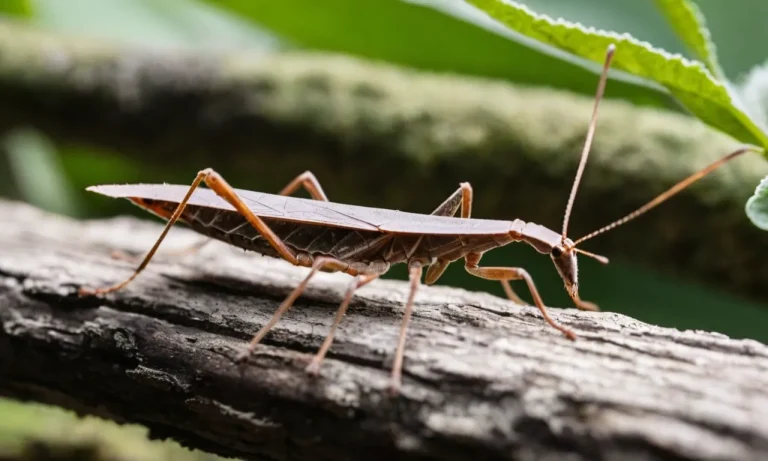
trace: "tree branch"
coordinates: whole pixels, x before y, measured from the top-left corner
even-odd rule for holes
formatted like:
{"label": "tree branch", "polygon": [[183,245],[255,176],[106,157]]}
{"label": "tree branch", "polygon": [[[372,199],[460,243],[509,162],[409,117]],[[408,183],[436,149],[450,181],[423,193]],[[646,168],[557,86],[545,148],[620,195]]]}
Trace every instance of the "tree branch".
{"label": "tree branch", "polygon": [[[20,126],[35,126],[63,144],[77,143],[124,152],[151,167],[141,173],[140,181],[189,182],[197,170],[211,165],[240,187],[274,191],[305,168],[315,172],[334,201],[427,212],[463,181],[472,181],[476,194],[474,216],[505,219],[519,218],[558,228],[591,112],[591,99],[545,89],[528,89],[497,82],[416,72],[339,56],[298,53],[263,55],[236,53],[212,56],[135,49],[57,36],[6,23],[0,25],[0,132]],[[589,243],[589,250],[679,273],[761,300],[767,300],[768,267],[761,256],[768,252],[768,239],[746,219],[742,206],[768,168],[758,156],[741,158],[639,220]],[[571,234],[577,237],[629,212],[696,169],[734,149],[737,143],[684,116],[605,100],[589,166],[576,203]]]}
{"label": "tree branch", "polygon": [[[342,274],[319,274],[299,302],[274,329],[243,370],[232,363],[235,356],[307,271],[283,262],[230,250],[216,242],[193,257],[160,256],[127,289],[101,299],[76,297],[77,287],[110,284],[128,275],[134,265],[109,257],[111,249],[142,253],[160,233],[158,224],[126,218],[104,221],[79,222],[42,213],[25,205],[0,202],[0,215],[8,218],[0,229],[0,393],[26,397],[149,426],[155,436],[171,436],[199,449],[254,459],[500,459],[759,460],[768,456],[768,347],[751,340],[731,340],[719,334],[657,328],[620,315],[553,309],[555,317],[581,334],[573,343],[545,325],[538,312],[486,294],[429,286],[419,292],[407,346],[402,394],[395,399],[387,397],[389,371],[407,289],[403,282],[378,280],[359,291],[318,378],[306,376],[303,366],[322,341],[349,277]],[[171,232],[165,250],[182,247],[200,238],[179,227]]]}

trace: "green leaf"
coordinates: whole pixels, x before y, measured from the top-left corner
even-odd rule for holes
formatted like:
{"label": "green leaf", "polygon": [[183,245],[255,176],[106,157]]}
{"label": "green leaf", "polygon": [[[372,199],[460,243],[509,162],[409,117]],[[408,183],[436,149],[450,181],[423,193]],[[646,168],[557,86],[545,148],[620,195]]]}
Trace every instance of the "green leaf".
{"label": "green leaf", "polygon": [[607,46],[612,43],[617,46],[613,67],[657,82],[666,88],[693,114],[707,124],[728,134],[742,142],[768,147],[768,136],[739,108],[724,84],[715,79],[703,65],[653,47],[628,35],[592,29],[560,19],[555,20],[547,16],[534,13],[526,7],[511,0],[467,0],[496,20],[523,35],[589,60],[603,63]]}
{"label": "green leaf", "polygon": [[745,206],[745,210],[747,215],[754,225],[763,230],[768,230],[768,176],[766,176],[756,188],[755,192],[748,200]]}
{"label": "green leaf", "polygon": [[5,15],[24,17],[29,17],[33,15],[32,7],[29,0],[2,0],[0,3],[0,16]]}
{"label": "green leaf", "polygon": [[[293,45],[302,49],[338,52],[424,70],[486,77],[526,84],[564,89],[593,96],[597,79],[594,72],[584,67],[582,62],[563,53],[559,56],[544,53],[526,43],[509,39],[510,31],[490,21],[492,28],[480,27],[469,20],[437,10],[438,3],[444,9],[466,9],[485,20],[483,14],[465,3],[436,0],[292,0],[205,0],[209,4],[239,15],[278,35]],[[636,104],[671,108],[675,103],[664,89],[626,74],[611,85],[612,96],[619,96]]]}
{"label": "green leaf", "polygon": [[716,48],[712,40],[704,17],[698,7],[688,0],[655,0],[656,4],[679,37],[692,53],[705,64],[708,69],[714,76],[722,81],[726,78],[717,59]]}
{"label": "green leaf", "polygon": [[8,155],[8,160],[13,178],[25,201],[44,209],[59,213],[74,215],[79,214],[79,208],[72,189],[59,161],[58,153],[53,145],[39,132],[27,129],[19,129],[8,134],[3,141],[3,146]]}

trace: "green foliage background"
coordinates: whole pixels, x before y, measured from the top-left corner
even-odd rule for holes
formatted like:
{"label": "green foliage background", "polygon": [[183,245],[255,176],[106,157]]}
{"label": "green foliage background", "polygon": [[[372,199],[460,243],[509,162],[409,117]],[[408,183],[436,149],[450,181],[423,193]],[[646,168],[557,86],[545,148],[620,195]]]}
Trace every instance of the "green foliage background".
{"label": "green foliage background", "polygon": [[[544,53],[535,43],[523,43],[503,28],[469,22],[461,2],[369,0],[363,2],[348,0],[282,0],[278,2],[263,0],[111,0],[0,0],[0,9],[16,20],[51,31],[160,48],[175,47],[202,52],[243,49],[265,52],[292,48],[336,51],[420,69],[489,77],[519,83],[561,88],[588,95],[594,93],[597,67],[563,54]],[[1,140],[5,155],[0,157],[0,194],[30,202],[47,209],[79,217],[89,217],[138,212],[132,206],[87,195],[82,189],[96,183],[141,181],[146,178],[142,168],[153,169],[117,152],[101,152],[56,143],[31,130],[14,132]],[[648,322],[677,327],[716,330],[737,337],[750,337],[768,342],[765,308],[723,293],[624,264],[594,269],[586,262],[582,292],[585,298],[594,300],[609,310],[619,311]],[[617,1],[530,0],[522,2],[534,11],[607,30],[625,32],[665,50],[692,57],[653,2]],[[739,9],[718,0],[695,1],[707,19],[724,73],[737,81],[766,57],[762,47],[749,45],[766,42],[768,32],[761,22],[768,14],[768,4],[756,0],[740,2]],[[508,264],[511,258],[530,269],[549,304],[570,305],[548,260],[526,249],[513,249],[484,257],[486,264]],[[675,102],[652,85],[625,74],[611,81],[611,97],[624,99],[639,105],[679,109]],[[497,285],[471,278],[458,266],[450,268],[441,283],[502,294]],[[179,171],[153,172],[151,176],[182,182],[202,165],[179,165]],[[252,183],[241,186],[259,189],[263,179],[255,171]],[[397,268],[389,276],[403,278],[403,268]]]}
{"label": "green foliage background", "polygon": [[[10,19],[52,31],[151,47],[175,47],[202,52],[243,49],[265,52],[292,48],[337,51],[425,70],[482,76],[524,84],[550,86],[592,96],[597,80],[596,67],[562,54],[545,53],[535,44],[523,44],[502,28],[480,27],[463,19],[459,3],[434,0],[279,0],[0,0],[0,13]],[[144,181],[144,168],[153,169],[117,152],[102,152],[57,143],[32,130],[18,130],[0,139],[0,195],[23,200],[52,211],[85,218],[126,213],[142,214],[128,204],[87,195],[82,189],[91,184]],[[768,308],[709,288],[664,276],[626,264],[613,264],[606,268],[586,263],[582,295],[609,310],[619,311],[648,322],[681,328],[701,328],[768,342]],[[629,0],[608,2],[597,0],[527,0],[522,2],[534,11],[607,30],[625,32],[665,50],[692,57],[653,2]],[[737,82],[766,58],[764,43],[768,43],[768,3],[758,0],[742,0],[738,5],[720,0],[695,1],[706,17],[723,71]],[[570,305],[548,260],[523,247],[486,255],[484,262],[490,265],[508,264],[511,259],[530,270],[549,304]],[[625,74],[610,82],[612,98],[622,98],[635,104],[677,110],[677,104],[653,86]],[[39,426],[28,421],[59,421],[34,409],[0,401],[5,427],[0,424],[0,439],[38,433]],[[458,265],[450,268],[440,283],[503,294],[497,284],[471,278]],[[179,171],[152,171],[152,177],[167,177],[169,182],[186,181],[203,165],[179,165]],[[256,189],[267,179],[254,172],[252,184],[241,186]],[[389,276],[404,278],[403,268],[396,268]]]}

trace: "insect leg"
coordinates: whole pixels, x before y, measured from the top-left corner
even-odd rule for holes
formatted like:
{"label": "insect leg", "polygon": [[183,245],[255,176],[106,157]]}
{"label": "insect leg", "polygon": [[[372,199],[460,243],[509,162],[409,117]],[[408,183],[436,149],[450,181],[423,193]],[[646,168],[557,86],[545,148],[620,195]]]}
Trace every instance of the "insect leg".
{"label": "insect leg", "polygon": [[278,253],[282,258],[295,265],[300,265],[296,253],[285,244],[269,227],[262,219],[257,216],[248,208],[235,191],[225,180],[222,176],[212,169],[208,168],[200,172],[207,186],[222,198],[231,204],[267,241]]}
{"label": "insect leg", "polygon": [[[290,195],[296,191],[299,187],[304,187],[313,199],[321,201],[329,201],[318,181],[312,172],[306,171],[295,178],[278,193],[280,195]],[[186,248],[166,253],[167,255],[182,256],[195,253],[214,240],[212,239],[207,239],[200,242],[195,243]],[[132,260],[136,258],[117,252],[112,256],[118,259]]]}
{"label": "insect leg", "polygon": [[330,268],[340,271],[344,271],[349,269],[348,265],[334,258],[326,257],[318,257],[311,266],[311,270],[304,279],[289,295],[281,304],[275,312],[272,317],[253,337],[247,349],[236,358],[236,362],[240,362],[246,359],[253,351],[257,345],[264,337],[267,333],[278,321],[282,316],[292,305],[298,297],[302,294],[312,277],[320,270],[326,268]]}
{"label": "insect leg", "polygon": [[144,270],[171,228],[179,218],[184,210],[195,189],[203,182],[218,195],[228,201],[275,249],[282,258],[295,265],[302,265],[294,252],[269,228],[265,222],[248,209],[230,185],[218,173],[209,168],[198,172],[187,193],[168,220],[161,234],[132,275],[122,282],[108,287],[97,289],[91,289],[81,288],[78,293],[82,296],[108,293],[121,289],[133,280]]}
{"label": "insect leg", "polygon": [[279,192],[279,195],[289,195],[295,192],[299,187],[303,187],[310,195],[313,199],[321,201],[329,201],[317,179],[311,171],[306,171],[295,178]]}
{"label": "insect leg", "polygon": [[80,296],[102,294],[119,290],[125,286],[133,280],[142,272],[156,252],[159,246],[173,225],[181,215],[188,201],[191,197],[194,191],[206,177],[205,171],[200,171],[197,175],[190,187],[187,193],[168,220],[161,234],[132,275],[123,281],[114,285],[108,287],[96,289],[89,289],[81,287],[78,292]]}
{"label": "insect leg", "polygon": [[[466,182],[461,184],[460,188],[441,204],[432,214],[442,216],[453,216],[461,206],[461,216],[464,220],[470,218],[471,212],[473,192],[470,184]],[[425,279],[425,284],[430,285],[437,281],[447,268],[451,261],[438,259],[437,261],[428,267]],[[501,280],[502,286],[508,298],[516,303],[524,305],[528,304],[515,293],[508,280]]]}
{"label": "insect leg", "polygon": [[[465,219],[470,218],[473,198],[473,191],[469,182],[461,183],[459,188],[435,210],[431,214],[442,216],[453,216],[461,207],[461,217]],[[427,269],[424,284],[429,285],[435,283],[442,276],[444,272],[451,263],[451,261],[439,259],[432,264]],[[516,294],[507,280],[501,280],[501,283],[507,297],[514,302],[524,305],[528,304]]]}
{"label": "insect leg", "polygon": [[472,204],[473,192],[470,184],[466,182],[461,184],[459,188],[431,213],[431,215],[442,216],[454,216],[461,207],[461,218],[469,218],[471,214],[471,208]]}
{"label": "insect leg", "polygon": [[400,388],[402,376],[402,368],[404,356],[404,349],[413,306],[416,293],[419,286],[423,270],[422,262],[412,260],[409,264],[409,274],[410,290],[408,299],[405,308],[392,370],[390,389],[392,394],[397,394]]}
{"label": "insect leg", "polygon": [[510,280],[501,280],[501,283],[507,297],[514,302],[523,305],[528,305],[528,303],[521,299],[514,291],[509,281]]}
{"label": "insect leg", "polygon": [[356,276],[350,284],[347,290],[344,298],[336,313],[334,321],[321,347],[313,358],[309,365],[307,366],[306,371],[311,374],[318,374],[321,363],[332,343],[336,330],[347,310],[355,291],[359,288],[369,283],[383,274],[367,274]]}
{"label": "insect leg", "polygon": [[[473,193],[471,186],[468,182],[460,183],[459,188],[431,213],[431,215],[442,216],[454,216],[461,208],[461,218],[470,218],[471,212]],[[439,259],[432,264],[427,268],[424,284],[430,285],[434,283],[442,276],[444,272],[451,263],[451,261]]]}
{"label": "insect leg", "polygon": [[480,253],[471,253],[465,256],[465,269],[471,274],[484,279],[504,281],[515,280],[525,280],[536,306],[542,314],[545,320],[549,325],[563,333],[568,338],[573,340],[577,337],[574,332],[568,328],[559,324],[550,317],[546,308],[538,292],[532,279],[526,270],[522,268],[500,267],[479,267],[478,264],[482,256]]}

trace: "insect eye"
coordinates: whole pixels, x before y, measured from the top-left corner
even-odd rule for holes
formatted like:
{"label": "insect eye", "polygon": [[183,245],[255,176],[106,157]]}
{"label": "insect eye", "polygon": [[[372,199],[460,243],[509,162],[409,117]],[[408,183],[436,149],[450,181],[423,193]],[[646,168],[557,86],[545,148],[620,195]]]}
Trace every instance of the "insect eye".
{"label": "insect eye", "polygon": [[554,247],[551,252],[551,255],[556,258],[558,258],[562,256],[563,252],[561,248],[559,247]]}

